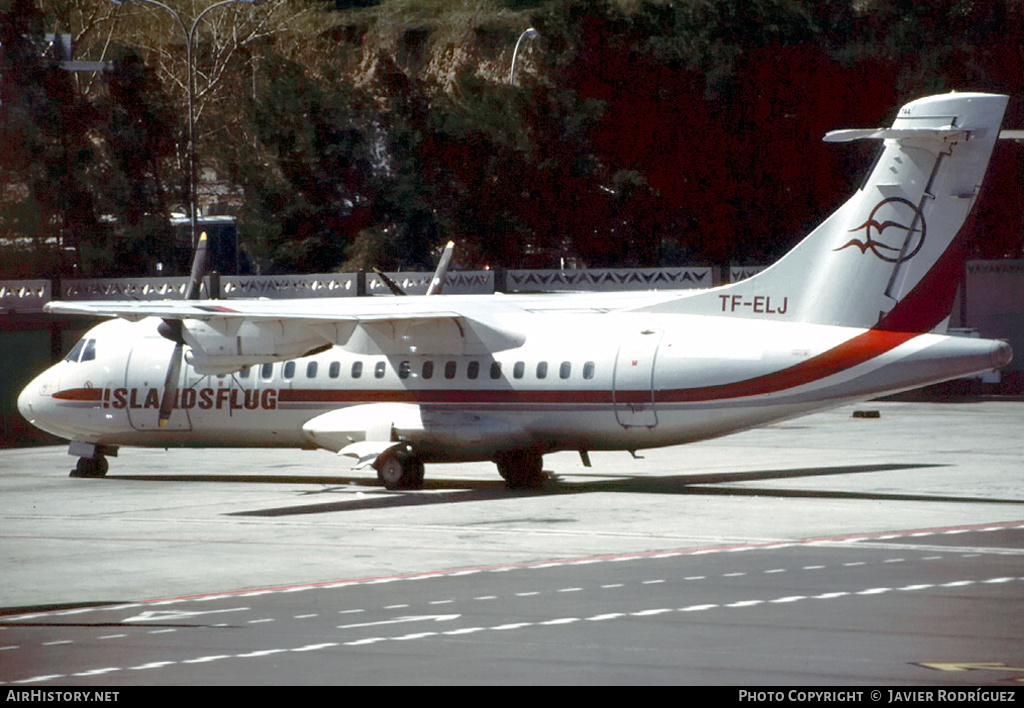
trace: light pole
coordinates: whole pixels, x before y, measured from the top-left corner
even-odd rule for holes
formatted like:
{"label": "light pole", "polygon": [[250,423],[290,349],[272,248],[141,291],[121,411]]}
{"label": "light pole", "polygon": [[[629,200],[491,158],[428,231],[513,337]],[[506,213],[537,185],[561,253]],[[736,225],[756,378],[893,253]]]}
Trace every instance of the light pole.
{"label": "light pole", "polygon": [[[193,61],[193,41],[198,24],[207,13],[216,8],[233,3],[242,2],[254,5],[261,4],[264,0],[221,0],[202,11],[195,19],[189,29],[178,12],[158,0],[134,0],[138,2],[144,2],[161,8],[172,14],[184,32],[186,43],[188,114],[189,140],[188,146],[190,218],[191,237],[193,250],[198,246],[197,210],[197,187],[196,164],[194,92],[195,73]],[[119,6],[130,0],[110,0],[114,4]]]}
{"label": "light pole", "polygon": [[509,77],[509,85],[514,85],[514,79],[516,60],[521,44],[526,40],[533,40],[538,34],[537,30],[531,27],[524,31],[517,40],[513,54]]}

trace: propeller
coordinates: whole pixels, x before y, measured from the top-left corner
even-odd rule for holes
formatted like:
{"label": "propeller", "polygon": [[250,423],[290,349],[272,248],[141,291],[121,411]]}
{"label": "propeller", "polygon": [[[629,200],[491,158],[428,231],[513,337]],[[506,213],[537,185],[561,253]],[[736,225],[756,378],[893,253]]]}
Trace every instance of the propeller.
{"label": "propeller", "polygon": [[[158,422],[161,428],[167,425],[177,397],[184,349],[183,324],[182,320],[165,320],[158,326],[158,332],[165,338],[175,343],[164,384],[163,394],[160,403]],[[208,244],[206,232],[201,232],[193,259],[189,283],[185,296],[185,300],[198,300],[200,295],[202,280],[206,268],[208,256]]]}
{"label": "propeller", "polygon": [[[432,295],[441,293],[445,280],[446,274],[453,256],[454,242],[449,241],[446,245],[431,281],[425,294]],[[379,269],[374,266],[373,271],[382,281],[395,296],[406,296],[407,294],[402,287]]]}

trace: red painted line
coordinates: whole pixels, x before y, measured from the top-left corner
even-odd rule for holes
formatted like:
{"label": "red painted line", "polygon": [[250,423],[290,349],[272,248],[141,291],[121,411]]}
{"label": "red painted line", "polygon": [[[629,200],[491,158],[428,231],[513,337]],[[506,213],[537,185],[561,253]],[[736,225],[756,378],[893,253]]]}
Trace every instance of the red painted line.
{"label": "red painted line", "polygon": [[83,401],[93,401],[98,402],[102,400],[103,389],[99,388],[75,388],[58,391],[53,394],[53,398],[60,400]]}
{"label": "red painted line", "polygon": [[879,356],[918,336],[914,333],[869,330],[829,350],[791,367],[742,381],[705,387],[658,392],[655,402],[688,402],[716,400],[754,396],[777,392],[822,379],[841,372]]}

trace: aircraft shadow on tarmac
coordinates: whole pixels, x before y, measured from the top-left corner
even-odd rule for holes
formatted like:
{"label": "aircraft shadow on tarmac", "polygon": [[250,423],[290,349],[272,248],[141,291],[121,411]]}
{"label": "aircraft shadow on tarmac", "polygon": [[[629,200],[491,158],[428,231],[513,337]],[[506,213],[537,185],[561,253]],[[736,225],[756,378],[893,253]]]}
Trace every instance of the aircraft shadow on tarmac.
{"label": "aircraft shadow on tarmac", "polygon": [[1013,500],[918,494],[902,494],[814,489],[790,489],[742,486],[715,486],[724,484],[930,468],[948,466],[939,464],[873,464],[723,473],[625,477],[618,475],[604,479],[588,472],[579,474],[591,479],[576,482],[550,473],[547,487],[542,490],[508,491],[500,480],[427,480],[422,491],[387,491],[363,477],[326,476],[190,475],[110,475],[114,479],[143,481],[214,482],[329,485],[326,489],[301,493],[306,496],[336,493],[340,487],[368,486],[368,496],[348,496],[343,500],[234,512],[228,515],[271,517],[494,500],[516,497],[603,492],[678,495],[721,495],[746,497],[767,496],[798,498],[818,498],[947,502],[1022,503]]}

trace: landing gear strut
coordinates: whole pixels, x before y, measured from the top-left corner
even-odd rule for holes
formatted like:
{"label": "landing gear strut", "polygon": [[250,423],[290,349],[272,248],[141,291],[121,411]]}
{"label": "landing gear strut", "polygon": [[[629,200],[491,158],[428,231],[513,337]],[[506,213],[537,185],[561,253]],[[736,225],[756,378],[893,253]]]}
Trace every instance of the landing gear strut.
{"label": "landing gear strut", "polygon": [[421,460],[409,452],[401,450],[390,450],[378,458],[374,465],[377,471],[378,480],[389,490],[403,490],[418,489],[422,487],[424,478],[424,466]]}
{"label": "landing gear strut", "polygon": [[547,478],[543,471],[542,455],[538,452],[527,450],[515,450],[503,454],[495,459],[499,474],[505,479],[509,489],[539,489],[544,488]]}

